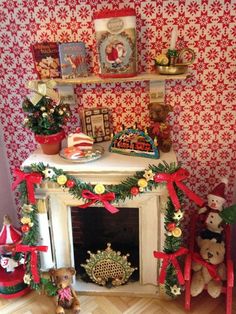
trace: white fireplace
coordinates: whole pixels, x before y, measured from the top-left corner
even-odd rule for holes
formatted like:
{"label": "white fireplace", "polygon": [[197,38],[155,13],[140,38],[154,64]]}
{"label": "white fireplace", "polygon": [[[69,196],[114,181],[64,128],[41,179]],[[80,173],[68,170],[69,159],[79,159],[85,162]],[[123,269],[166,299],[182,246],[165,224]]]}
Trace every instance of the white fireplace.
{"label": "white fireplace", "polygon": [[[164,232],[164,214],[167,195],[165,185],[159,187],[154,191],[142,193],[130,200],[113,204],[118,208],[138,208],[139,214],[139,270],[139,282],[135,283],[129,283],[123,286],[109,289],[93,284],[84,283],[76,281],[74,285],[77,290],[88,293],[112,293],[116,294],[129,293],[141,295],[150,294],[155,294],[159,269],[159,261],[153,257],[153,250],[162,250],[165,237]],[[50,246],[49,252],[41,255],[41,261],[42,269],[47,269],[53,267],[57,268],[61,267],[74,266],[73,235],[71,217],[71,208],[79,206],[82,202],[71,195],[68,191],[63,189],[52,183],[44,183],[37,190],[37,197],[42,200],[46,211],[39,214],[39,223],[41,220],[40,237],[41,244]],[[99,183],[108,184],[117,184],[127,177],[132,175],[137,171],[141,171],[148,168],[149,164],[153,164],[157,165],[164,160],[169,163],[176,161],[174,152],[172,152],[161,155],[161,159],[151,159],[126,156],[110,153],[107,150],[101,159],[90,163],[83,164],[69,163],[61,158],[57,155],[53,156],[44,155],[38,150],[23,163],[22,167],[28,166],[34,163],[42,162],[46,165],[60,169],[79,177],[80,179],[93,184]],[[106,210],[104,207],[100,210]]]}

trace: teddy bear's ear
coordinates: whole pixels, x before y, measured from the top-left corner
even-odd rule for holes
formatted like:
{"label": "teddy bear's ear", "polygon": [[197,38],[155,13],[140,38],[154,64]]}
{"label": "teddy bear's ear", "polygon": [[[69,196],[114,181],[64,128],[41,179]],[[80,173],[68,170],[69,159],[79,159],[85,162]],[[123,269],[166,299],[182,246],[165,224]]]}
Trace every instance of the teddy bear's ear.
{"label": "teddy bear's ear", "polygon": [[49,272],[50,276],[54,276],[55,274],[55,272],[56,270],[52,268],[52,269],[49,270]]}
{"label": "teddy bear's ear", "polygon": [[69,267],[68,270],[71,274],[72,276],[75,275],[76,272],[74,268],[73,267]]}

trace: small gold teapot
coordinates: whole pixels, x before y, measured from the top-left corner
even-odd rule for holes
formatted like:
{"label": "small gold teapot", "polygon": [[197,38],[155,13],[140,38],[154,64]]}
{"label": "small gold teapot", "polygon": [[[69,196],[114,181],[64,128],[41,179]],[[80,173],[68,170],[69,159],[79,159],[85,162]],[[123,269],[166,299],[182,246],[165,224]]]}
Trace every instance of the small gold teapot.
{"label": "small gold teapot", "polygon": [[[169,75],[182,74],[186,73],[188,69],[188,66],[192,64],[194,61],[196,56],[194,51],[189,48],[185,48],[179,51],[177,50],[168,50],[167,55],[169,59],[169,64],[167,65],[157,65],[157,69],[159,74]],[[179,63],[181,62],[178,61],[183,59],[186,53],[190,54],[191,55],[191,59],[187,62]]]}

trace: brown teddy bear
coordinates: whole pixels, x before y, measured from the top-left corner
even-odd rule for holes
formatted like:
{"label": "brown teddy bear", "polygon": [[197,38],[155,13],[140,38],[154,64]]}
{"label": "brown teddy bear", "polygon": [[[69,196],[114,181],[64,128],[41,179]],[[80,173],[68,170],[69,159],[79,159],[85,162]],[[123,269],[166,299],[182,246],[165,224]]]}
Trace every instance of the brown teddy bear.
{"label": "brown teddy bear", "polygon": [[75,292],[71,286],[72,282],[72,279],[76,272],[74,268],[70,267],[68,268],[51,269],[49,272],[52,278],[58,289],[57,292],[57,302],[56,314],[63,314],[65,313],[64,309],[72,309],[73,313],[74,314],[78,314],[80,311],[80,303]]}
{"label": "brown teddy bear", "polygon": [[168,113],[172,110],[171,106],[167,105],[163,103],[155,102],[151,103],[150,103],[148,107],[150,114],[151,121],[151,125],[148,129],[148,133],[152,138],[153,139],[157,139],[159,149],[164,152],[169,152],[171,148],[172,142],[170,136],[170,127],[168,123],[166,121]]}
{"label": "brown teddy bear", "polygon": [[216,239],[199,239],[198,244],[200,248],[200,254],[203,259],[208,263],[212,265],[216,265],[216,270],[219,280],[213,279],[209,272],[207,268],[199,263],[193,262],[192,267],[194,272],[191,283],[191,294],[193,297],[199,295],[203,290],[206,284],[207,286],[207,291],[211,297],[216,298],[220,295],[222,286],[223,284],[222,280],[226,280],[226,268],[224,262],[225,250],[225,246],[224,242],[218,243],[217,244]]}

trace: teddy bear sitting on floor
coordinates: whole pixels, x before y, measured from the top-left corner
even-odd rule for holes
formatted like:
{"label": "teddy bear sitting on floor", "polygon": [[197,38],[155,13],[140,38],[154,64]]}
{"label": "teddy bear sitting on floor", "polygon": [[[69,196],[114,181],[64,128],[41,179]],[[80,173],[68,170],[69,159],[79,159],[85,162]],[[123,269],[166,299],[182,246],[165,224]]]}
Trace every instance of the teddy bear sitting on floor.
{"label": "teddy bear sitting on floor", "polygon": [[78,299],[76,294],[71,285],[72,283],[72,279],[75,274],[76,273],[74,268],[70,267],[68,268],[51,269],[49,272],[52,278],[58,289],[57,292],[57,303],[56,314],[63,314],[65,313],[64,309],[72,309],[73,313],[74,314],[78,314],[80,311],[80,303]]}
{"label": "teddy bear sitting on floor", "polygon": [[163,152],[169,152],[171,148],[172,142],[170,136],[170,127],[168,123],[166,122],[167,116],[170,111],[172,111],[171,106],[167,105],[163,103],[155,102],[149,104],[148,108],[150,113],[151,125],[148,129],[148,133],[152,139],[157,139],[159,149]]}
{"label": "teddy bear sitting on floor", "polygon": [[211,297],[216,298],[220,295],[223,282],[221,281],[226,280],[226,268],[224,262],[225,250],[225,246],[224,242],[217,243],[215,239],[210,240],[208,239],[199,239],[198,244],[200,248],[200,254],[204,261],[210,264],[211,267],[215,267],[212,265],[215,265],[216,275],[219,278],[213,278],[208,271],[207,267],[197,262],[193,262],[192,267],[194,272],[192,277],[191,286],[191,294],[193,297],[199,295],[203,290],[206,284],[207,286],[207,291]]}

